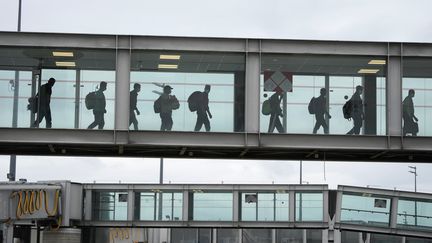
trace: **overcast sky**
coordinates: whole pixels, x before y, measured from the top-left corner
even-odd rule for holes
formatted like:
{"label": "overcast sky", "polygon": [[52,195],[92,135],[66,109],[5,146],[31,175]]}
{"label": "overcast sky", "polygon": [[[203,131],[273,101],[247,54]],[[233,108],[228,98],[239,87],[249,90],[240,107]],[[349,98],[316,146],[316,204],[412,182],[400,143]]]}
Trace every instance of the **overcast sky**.
{"label": "overcast sky", "polygon": [[[32,32],[86,33],[178,36],[304,39],[413,42],[432,42],[432,0],[295,0],[223,0],[213,1],[191,0],[176,1],[108,0],[23,0],[22,30]],[[30,181],[60,179],[64,179],[82,182],[158,182],[159,170],[159,159],[59,157],[36,157],[18,156],[17,178],[26,178]],[[165,165],[164,182],[170,183],[299,183],[299,161],[242,161],[220,160],[166,160]],[[326,162],[304,162],[303,171],[303,182],[329,184],[332,189],[341,184],[408,190],[414,190],[414,176],[408,172],[408,164],[372,163],[354,163]],[[18,0],[0,0],[0,31],[16,31],[17,27]],[[418,164],[418,190],[432,193],[432,166],[428,164]],[[0,180],[5,180],[9,164],[9,156],[0,156]]]}

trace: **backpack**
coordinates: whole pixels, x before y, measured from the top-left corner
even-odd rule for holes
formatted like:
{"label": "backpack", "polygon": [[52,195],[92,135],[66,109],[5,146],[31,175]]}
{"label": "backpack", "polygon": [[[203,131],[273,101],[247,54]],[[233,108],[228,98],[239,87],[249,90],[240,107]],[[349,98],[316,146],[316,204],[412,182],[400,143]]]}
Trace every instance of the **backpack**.
{"label": "backpack", "polygon": [[27,106],[27,110],[29,110],[33,113],[37,113],[38,107],[38,96],[36,96],[28,98],[28,102],[29,104]]}
{"label": "backpack", "polygon": [[195,91],[189,96],[187,101],[188,103],[189,110],[192,112],[197,111],[199,104],[201,100],[201,91]]}
{"label": "backpack", "polygon": [[353,105],[351,98],[350,100],[346,101],[347,102],[343,105],[342,109],[343,113],[345,119],[350,119],[352,117]]}
{"label": "backpack", "polygon": [[89,93],[88,93],[85,98],[85,105],[88,110],[94,109],[96,101],[96,92],[94,91]]}
{"label": "backpack", "polygon": [[316,113],[317,103],[317,98],[313,97],[312,97],[310,101],[308,106],[308,110],[310,114],[314,114]]}
{"label": "backpack", "polygon": [[266,115],[270,115],[272,110],[271,107],[270,99],[268,99],[264,101],[262,105],[262,114],[268,116]]}
{"label": "backpack", "polygon": [[161,111],[161,97],[158,98],[158,99],[154,101],[154,106],[153,104],[154,112],[156,113],[160,113]]}
{"label": "backpack", "polygon": [[173,110],[177,110],[180,106],[180,104],[178,100],[175,96],[171,96],[170,103],[171,107]]}

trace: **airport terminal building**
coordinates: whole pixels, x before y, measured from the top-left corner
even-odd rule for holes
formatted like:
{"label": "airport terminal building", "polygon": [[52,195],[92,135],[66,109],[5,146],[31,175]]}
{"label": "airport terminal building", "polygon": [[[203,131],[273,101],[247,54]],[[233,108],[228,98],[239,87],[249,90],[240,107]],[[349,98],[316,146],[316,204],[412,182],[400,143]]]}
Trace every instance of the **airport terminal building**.
{"label": "airport terminal building", "polygon": [[[432,68],[432,43],[365,42],[216,38],[0,32],[0,112],[0,152],[6,155],[102,156],[186,158],[214,158],[369,162],[430,162],[432,157]],[[81,184],[64,181],[30,183],[0,183],[0,216],[3,242],[144,242],[236,242],[432,242],[432,194],[342,186],[330,191],[326,185],[283,185]]]}

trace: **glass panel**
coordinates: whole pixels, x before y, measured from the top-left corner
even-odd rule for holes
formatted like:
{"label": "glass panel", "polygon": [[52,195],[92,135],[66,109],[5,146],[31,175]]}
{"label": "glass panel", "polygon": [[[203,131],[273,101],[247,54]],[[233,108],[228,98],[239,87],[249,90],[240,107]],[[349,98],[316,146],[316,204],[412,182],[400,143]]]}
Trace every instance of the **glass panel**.
{"label": "glass panel", "polygon": [[300,229],[277,229],[276,234],[277,232],[277,241],[275,242],[286,243],[303,243],[303,239],[304,231],[306,230]]}
{"label": "glass panel", "polygon": [[345,223],[360,224],[370,224],[370,225],[387,227],[389,224],[391,201],[390,199],[374,195],[357,195],[343,194],[342,198],[341,221]]}
{"label": "glass panel", "polygon": [[[95,70],[81,70],[80,97],[80,104],[79,127],[82,128],[86,128],[95,121],[95,109],[87,109],[85,103],[85,97],[90,93],[99,90],[101,82],[107,82],[106,89],[103,93],[105,98],[106,107],[105,105],[106,114],[105,112],[103,115],[104,124],[103,129],[113,129],[114,127],[115,92],[115,71]],[[99,124],[95,127],[98,128]]]}
{"label": "glass panel", "polygon": [[233,197],[232,193],[193,193],[193,220],[219,221],[231,221],[232,217],[233,211],[232,211]]}
{"label": "glass panel", "polygon": [[[88,124],[84,114],[89,113],[93,117],[92,111],[88,111],[82,104],[86,95],[85,88],[85,82],[80,83],[80,79],[90,76],[94,82],[106,81],[110,83],[105,94],[107,112],[99,116],[101,121],[104,116],[106,125],[104,128],[113,129],[114,105],[115,56],[115,50],[101,50],[35,47],[31,48],[0,47],[0,66],[9,68],[11,70],[0,70],[0,106],[9,108],[0,112],[3,118],[0,126],[12,127],[13,111],[13,96],[18,99],[16,114],[17,127],[22,127],[57,128],[87,128]],[[87,124],[83,125],[79,122],[82,116]],[[19,75],[18,80],[15,81],[15,69]],[[31,100],[32,106],[33,110],[27,110]],[[29,99],[37,94],[38,99]],[[102,73],[109,72],[109,78]],[[81,106],[76,102],[81,100]],[[50,78],[54,78],[49,83]]]}
{"label": "glass panel", "polygon": [[323,217],[323,193],[296,193],[296,221],[322,221]]}
{"label": "glass panel", "polygon": [[288,221],[288,193],[260,193],[246,192],[241,194],[241,208],[241,221]]}
{"label": "glass panel", "polygon": [[[378,135],[385,134],[385,89],[386,57],[311,55],[286,55],[266,54],[262,56],[261,77],[261,121],[260,128],[261,132],[298,133],[363,134]],[[345,113],[343,112],[343,108],[346,103]]]}
{"label": "glass panel", "polygon": [[0,127],[12,127],[13,105],[14,97],[15,71],[0,70],[0,107],[3,107],[0,110],[0,115],[3,119],[0,119]]}
{"label": "glass panel", "polygon": [[[140,52],[136,51],[132,53],[131,78],[131,101],[130,113],[131,129],[135,129],[135,123],[137,129],[148,130],[204,131],[230,132],[244,131],[244,55],[232,53],[209,53],[187,52],[176,53],[164,52]],[[136,88],[140,85],[140,91]]]}
{"label": "glass panel", "polygon": [[[140,193],[136,193],[135,206],[135,218],[139,220],[164,220],[168,221],[175,220],[173,221],[182,220],[182,214],[183,194],[179,192],[178,193],[172,192],[154,193],[156,192],[142,192]],[[163,213],[159,214],[160,210],[160,197],[162,194],[162,212]]]}
{"label": "glass panel", "polygon": [[270,229],[243,229],[242,232],[242,243],[271,243],[272,241],[272,230]]}
{"label": "glass panel", "polygon": [[432,66],[432,59],[428,58],[419,58],[407,57],[403,59],[403,75],[402,86],[403,90],[402,94],[403,114],[402,120],[403,122],[403,133],[407,136],[432,136],[432,127],[429,125],[432,121],[432,71],[430,67]]}
{"label": "glass panel", "polygon": [[398,212],[397,223],[399,227],[432,227],[432,202],[419,201],[415,201],[414,199],[409,200],[399,199],[398,206]]}
{"label": "glass panel", "polygon": [[432,239],[415,238],[413,237],[406,237],[405,243],[432,243]]}
{"label": "glass panel", "polygon": [[93,220],[127,220],[127,202],[128,196],[127,192],[104,192],[93,192],[93,200],[92,204],[93,212]]}
{"label": "glass panel", "polygon": [[239,234],[239,229],[217,229],[217,243],[240,243]]}

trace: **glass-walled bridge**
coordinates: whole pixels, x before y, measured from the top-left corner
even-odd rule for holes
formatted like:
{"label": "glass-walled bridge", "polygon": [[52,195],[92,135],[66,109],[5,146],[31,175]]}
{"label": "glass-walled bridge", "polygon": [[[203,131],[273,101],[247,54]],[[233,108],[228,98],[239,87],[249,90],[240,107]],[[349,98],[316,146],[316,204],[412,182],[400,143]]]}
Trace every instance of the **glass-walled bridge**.
{"label": "glass-walled bridge", "polygon": [[[420,43],[353,42],[249,39],[185,38],[140,36],[123,36],[67,34],[21,33],[0,32],[0,106],[0,151],[4,154],[124,156],[214,158],[291,159],[361,161],[404,161],[427,162],[431,160],[432,128],[428,125],[431,119],[432,45]],[[94,91],[99,91],[98,108],[88,109],[85,98]],[[40,94],[40,99],[28,110],[29,98]],[[163,96],[167,101],[155,108],[155,101]],[[51,77],[57,81],[50,89],[45,85]],[[344,112],[344,104],[354,100],[350,110]],[[190,98],[196,90],[205,99]],[[87,129],[92,122],[97,130]],[[203,96],[206,84],[210,91]],[[164,94],[164,88],[172,93]]]}

